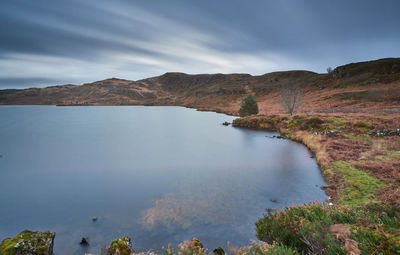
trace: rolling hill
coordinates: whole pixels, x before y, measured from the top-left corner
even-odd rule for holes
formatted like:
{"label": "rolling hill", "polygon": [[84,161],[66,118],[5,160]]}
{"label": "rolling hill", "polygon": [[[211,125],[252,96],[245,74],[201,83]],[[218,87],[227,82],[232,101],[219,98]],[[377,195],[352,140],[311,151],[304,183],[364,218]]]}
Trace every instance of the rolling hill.
{"label": "rolling hill", "polygon": [[200,110],[209,110],[233,114],[237,114],[242,99],[249,93],[254,94],[259,104],[260,113],[267,114],[284,112],[279,103],[279,88],[286,84],[298,84],[302,89],[302,103],[300,111],[304,113],[315,112],[328,113],[332,112],[351,113],[375,113],[396,114],[400,113],[400,58],[388,58],[373,61],[354,63],[337,67],[332,72],[323,74],[306,71],[289,71],[268,73],[260,76],[254,76],[247,74],[204,74],[192,75],[181,73],[166,73],[160,76],[135,81],[113,78],[81,85],[73,85],[53,86],[44,88],[14,89],[0,90],[0,105],[175,105],[196,108]]}

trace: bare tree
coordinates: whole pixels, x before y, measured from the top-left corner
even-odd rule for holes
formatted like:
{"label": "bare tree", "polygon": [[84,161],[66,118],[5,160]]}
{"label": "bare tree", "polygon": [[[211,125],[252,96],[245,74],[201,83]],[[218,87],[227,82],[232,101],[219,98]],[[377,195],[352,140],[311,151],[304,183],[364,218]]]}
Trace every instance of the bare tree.
{"label": "bare tree", "polygon": [[285,84],[281,86],[280,94],[281,102],[282,107],[290,114],[291,118],[292,121],[293,119],[293,114],[300,105],[301,103],[301,89],[299,85],[297,84]]}
{"label": "bare tree", "polygon": [[332,67],[329,67],[326,69],[328,74],[331,74],[333,71]]}

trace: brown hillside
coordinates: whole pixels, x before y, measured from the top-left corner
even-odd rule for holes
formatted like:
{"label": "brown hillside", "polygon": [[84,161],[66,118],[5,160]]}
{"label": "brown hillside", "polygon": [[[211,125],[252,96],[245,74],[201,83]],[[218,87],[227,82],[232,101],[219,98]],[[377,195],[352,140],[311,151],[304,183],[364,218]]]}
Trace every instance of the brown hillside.
{"label": "brown hillside", "polygon": [[259,104],[260,113],[267,114],[284,112],[280,106],[278,92],[281,85],[288,84],[299,84],[302,88],[302,105],[300,111],[304,113],[316,112],[329,113],[363,113],[400,114],[400,58],[389,58],[374,61],[355,63],[337,67],[329,74],[319,74],[307,71],[296,71],[276,72],[258,76],[252,76],[248,74],[210,74],[190,75],[182,73],[167,73],[163,75],[137,81],[124,80],[114,78],[81,85],[73,85],[55,86],[44,88],[33,88],[21,90],[0,90],[0,104],[16,104],[89,105],[178,105],[196,108],[202,110],[212,110],[236,114],[239,108],[242,98],[250,93],[254,94]]}

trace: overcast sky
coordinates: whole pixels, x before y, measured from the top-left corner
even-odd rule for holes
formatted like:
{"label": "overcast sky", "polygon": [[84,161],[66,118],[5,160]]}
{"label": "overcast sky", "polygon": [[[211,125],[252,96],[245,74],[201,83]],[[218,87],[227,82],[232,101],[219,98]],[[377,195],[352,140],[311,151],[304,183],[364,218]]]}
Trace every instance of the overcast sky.
{"label": "overcast sky", "polygon": [[310,0],[139,0],[0,0],[0,88],[42,87],[51,85],[72,83],[79,84],[114,77],[136,80],[162,74],[169,71],[192,73],[248,73],[256,75],[281,70],[302,69],[325,73],[326,67],[387,57],[400,57],[400,0],[351,0],[336,1]]}

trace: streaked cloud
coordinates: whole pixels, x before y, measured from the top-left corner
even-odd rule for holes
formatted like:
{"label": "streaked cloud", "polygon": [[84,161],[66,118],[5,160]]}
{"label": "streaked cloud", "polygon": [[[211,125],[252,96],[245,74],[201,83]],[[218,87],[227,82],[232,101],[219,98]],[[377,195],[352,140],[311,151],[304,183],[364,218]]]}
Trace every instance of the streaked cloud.
{"label": "streaked cloud", "polygon": [[231,73],[235,72],[257,74],[280,70],[302,69],[323,72],[327,66],[334,66],[351,62],[386,57],[400,57],[400,36],[398,32],[400,21],[396,18],[400,5],[399,1],[339,1],[332,3],[321,1],[247,1],[229,0],[181,1],[177,0],[165,1],[158,0],[140,1],[119,0],[111,1],[104,0],[92,1],[63,0],[53,1],[2,0],[0,4],[0,88],[31,87],[28,80],[32,79],[32,86],[44,86],[68,83],[78,84],[113,77],[137,80],[171,71],[194,73]]}

